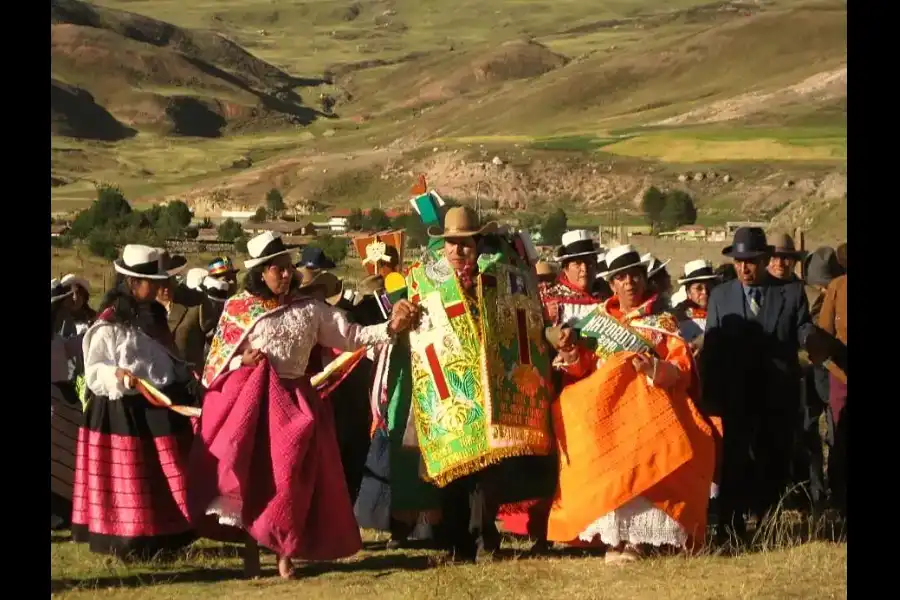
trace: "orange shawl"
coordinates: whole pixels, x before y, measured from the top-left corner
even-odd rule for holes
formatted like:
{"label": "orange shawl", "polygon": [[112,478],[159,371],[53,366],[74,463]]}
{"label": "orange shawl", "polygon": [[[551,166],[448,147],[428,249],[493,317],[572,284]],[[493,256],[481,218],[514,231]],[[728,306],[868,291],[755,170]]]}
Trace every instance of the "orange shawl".
{"label": "orange shawl", "polygon": [[710,489],[715,467],[715,433],[709,422],[698,412],[689,394],[698,390],[694,363],[689,347],[677,334],[677,326],[672,318],[671,331],[666,318],[654,320],[651,328],[642,327],[642,317],[648,316],[653,300],[628,315],[621,315],[614,297],[603,306],[610,315],[633,326],[652,341],[659,356],[678,369],[677,382],[667,390],[651,386],[632,366],[633,353],[618,353],[597,368],[592,354],[582,349],[580,363],[569,368],[568,373],[576,377],[591,373],[581,380],[566,386],[551,410],[559,457],[559,482],[549,521],[548,540],[571,543],[594,521],[641,495],[676,520],[686,531],[692,545],[703,544]]}

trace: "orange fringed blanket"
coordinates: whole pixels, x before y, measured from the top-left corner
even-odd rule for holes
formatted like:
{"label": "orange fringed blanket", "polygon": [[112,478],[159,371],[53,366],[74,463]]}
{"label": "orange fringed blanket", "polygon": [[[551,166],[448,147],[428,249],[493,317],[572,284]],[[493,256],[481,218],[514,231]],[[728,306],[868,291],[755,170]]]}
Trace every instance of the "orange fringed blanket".
{"label": "orange fringed blanket", "polygon": [[714,431],[693,405],[684,383],[667,390],[651,387],[645,377],[638,375],[631,362],[634,353],[620,353],[611,357],[593,374],[564,388],[552,411],[553,426],[557,440],[560,466],[558,487],[549,521],[548,540],[571,543],[594,521],[639,496],[643,496],[682,525],[695,544],[703,543],[710,488],[715,466]]}

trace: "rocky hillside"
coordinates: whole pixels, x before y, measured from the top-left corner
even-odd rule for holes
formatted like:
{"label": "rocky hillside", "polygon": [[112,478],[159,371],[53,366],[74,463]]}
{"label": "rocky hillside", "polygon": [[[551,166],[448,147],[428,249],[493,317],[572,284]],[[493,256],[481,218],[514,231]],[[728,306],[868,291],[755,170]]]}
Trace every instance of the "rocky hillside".
{"label": "rocky hillside", "polygon": [[[234,43],[213,32],[186,29],[137,14],[104,8],[78,0],[51,0],[51,133],[102,140],[115,139],[130,128],[177,136],[217,137],[227,132],[309,124],[317,112],[303,105],[293,88],[301,83],[279,69],[253,56]],[[100,112],[90,108],[73,109],[73,103],[98,107]],[[111,132],[110,118],[119,123],[118,132]]]}

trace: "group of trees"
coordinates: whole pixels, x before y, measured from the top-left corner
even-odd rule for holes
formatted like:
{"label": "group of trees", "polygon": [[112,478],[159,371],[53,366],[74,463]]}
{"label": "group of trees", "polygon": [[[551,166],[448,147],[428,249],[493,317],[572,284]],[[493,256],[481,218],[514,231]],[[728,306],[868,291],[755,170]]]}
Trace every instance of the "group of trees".
{"label": "group of trees", "polygon": [[696,224],[697,211],[691,196],[682,190],[671,190],[664,192],[655,187],[650,187],[644,194],[641,204],[641,209],[646,219],[655,232],[673,229],[683,225]]}
{"label": "group of trees", "polygon": [[139,243],[161,247],[167,239],[187,239],[196,238],[199,229],[190,226],[192,214],[188,206],[182,201],[174,201],[164,205],[157,205],[143,211],[133,209],[120,189],[114,185],[102,184],[97,187],[97,198],[91,206],[77,215],[66,238],[57,243],[65,245],[74,239],[84,242],[93,254],[112,260],[118,256],[117,247],[130,243]]}
{"label": "group of trees", "polygon": [[[127,243],[142,243],[160,247],[169,239],[192,239],[197,237],[198,227],[192,226],[192,212],[183,201],[175,201],[142,211],[133,209],[120,189],[113,185],[98,185],[96,202],[75,217],[67,237],[53,241],[58,245],[66,245],[73,239],[85,242],[93,254],[110,259],[116,258],[119,248]],[[640,210],[656,232],[696,222],[697,214],[692,197],[682,190],[662,191],[653,186],[644,193]],[[427,229],[415,213],[404,214],[392,219],[381,209],[373,208],[366,213],[355,208],[348,217],[349,231],[404,229],[408,246],[417,247],[427,244]],[[543,245],[558,245],[568,226],[567,214],[559,208],[543,219],[536,215],[527,214],[520,217],[520,227],[526,231],[540,231]],[[227,219],[217,227],[218,240],[234,243],[237,252],[246,252],[247,237],[241,224],[232,219]],[[273,188],[266,195],[265,206],[261,206],[252,220],[261,221],[277,217],[285,211],[284,199],[279,190]],[[338,263],[347,256],[348,246],[346,240],[325,234],[312,242]],[[444,199],[448,206],[459,205],[453,199]],[[212,228],[208,218],[201,227]]]}

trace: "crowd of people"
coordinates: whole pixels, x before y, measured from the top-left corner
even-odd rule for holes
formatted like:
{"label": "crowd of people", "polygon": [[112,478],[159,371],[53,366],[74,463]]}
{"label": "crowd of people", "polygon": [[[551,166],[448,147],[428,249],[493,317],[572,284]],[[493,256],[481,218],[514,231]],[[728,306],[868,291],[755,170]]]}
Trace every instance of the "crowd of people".
{"label": "crowd of people", "polygon": [[[70,528],[73,541],[129,560],[177,551],[201,537],[242,545],[246,575],[258,576],[260,546],[276,553],[279,575],[291,578],[295,560],[336,560],[361,550],[360,527],[390,532],[389,549],[425,538],[459,562],[499,549],[503,530],[532,538],[534,556],[552,552],[555,544],[603,548],[606,563],[624,563],[659,553],[693,552],[705,544],[710,525],[719,544],[748,538],[748,522],[763,523],[784,505],[815,514],[834,507],[846,521],[847,442],[846,365],[846,245],[799,253],[787,234],[768,239],[760,228],[739,228],[719,267],[703,259],[690,260],[674,283],[664,261],[628,245],[600,248],[585,229],[566,232],[552,259],[540,261],[525,234],[482,220],[469,207],[453,207],[428,231],[430,242],[420,258],[404,269],[402,248],[374,237],[363,261],[369,274],[354,291],[329,271],[336,266],[319,248],[305,248],[298,262],[279,236],[267,232],[249,240],[242,273],[227,256],[188,270],[186,259],[148,246],[128,245],[113,264],[118,280],[92,311],[90,283],[75,274],[51,282],[51,528]],[[827,465],[818,423],[827,421]]]}

